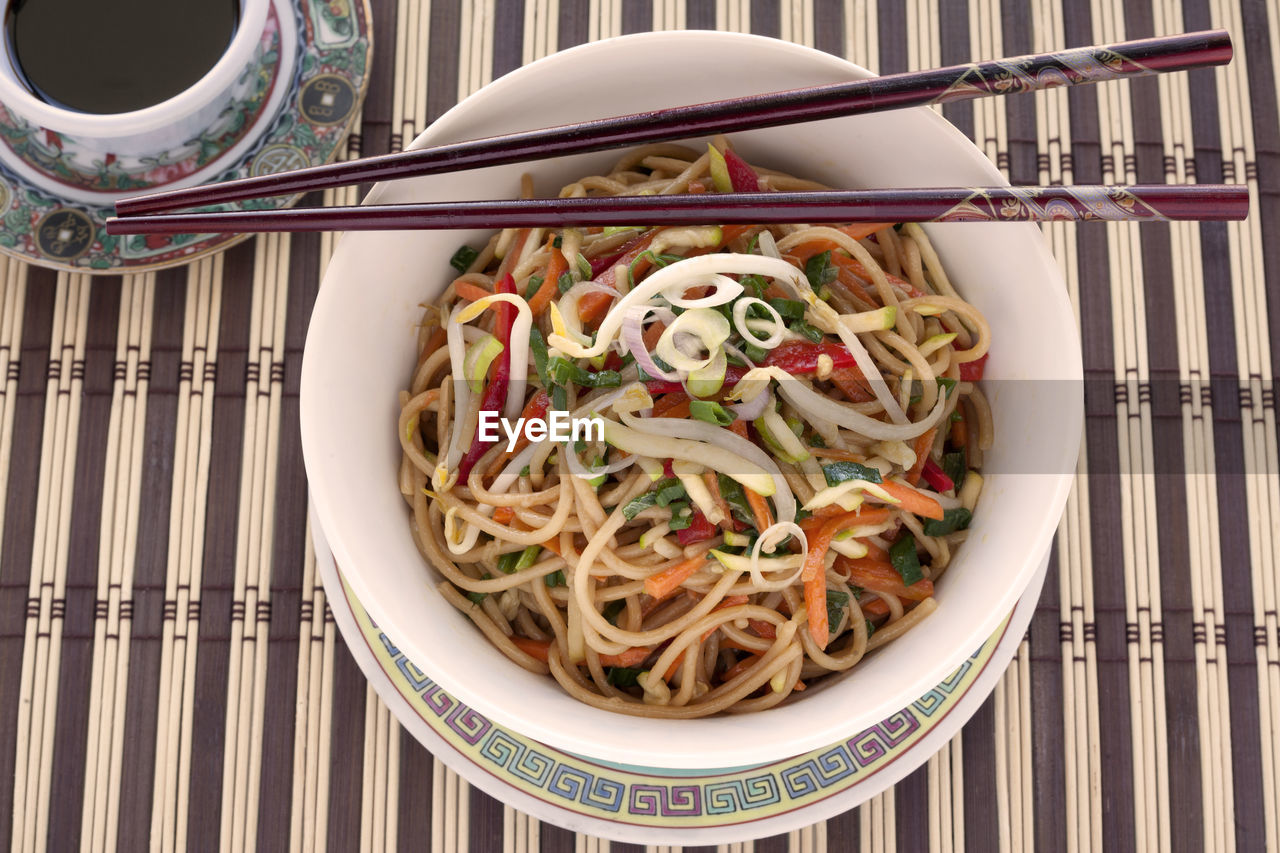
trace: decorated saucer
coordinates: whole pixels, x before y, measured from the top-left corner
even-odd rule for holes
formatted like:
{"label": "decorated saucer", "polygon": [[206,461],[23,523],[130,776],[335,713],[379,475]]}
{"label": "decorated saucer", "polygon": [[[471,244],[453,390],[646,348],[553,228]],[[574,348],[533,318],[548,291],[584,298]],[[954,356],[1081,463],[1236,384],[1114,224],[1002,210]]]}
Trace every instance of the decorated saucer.
{"label": "decorated saucer", "polygon": [[543,820],[576,832],[641,844],[723,844],[783,833],[849,810],[886,789],[922,765],[954,736],[993,690],[1014,656],[1034,613],[1048,565],[1048,555],[1012,613],[950,676],[905,708],[849,738],[802,755],[764,765],[687,771],[603,762],[556,749],[501,726],[449,695],[400,651],[394,640],[374,624],[345,580],[313,515],[311,528],[317,567],[323,580],[330,608],[352,655],[384,703],[406,729],[448,767],[491,796]]}
{"label": "decorated saucer", "polygon": [[[115,236],[106,234],[104,224],[116,199],[141,193],[156,185],[185,185],[247,177],[326,163],[335,158],[359,110],[367,87],[373,33],[367,0],[273,0],[252,68],[238,81],[233,101],[213,126],[181,144],[131,161],[86,157],[58,133],[31,126],[0,105],[0,251],[36,265],[79,272],[112,274],[144,271],[188,262],[205,254],[226,249],[247,236],[238,234]],[[296,195],[223,205],[208,209],[279,208],[297,202]]]}

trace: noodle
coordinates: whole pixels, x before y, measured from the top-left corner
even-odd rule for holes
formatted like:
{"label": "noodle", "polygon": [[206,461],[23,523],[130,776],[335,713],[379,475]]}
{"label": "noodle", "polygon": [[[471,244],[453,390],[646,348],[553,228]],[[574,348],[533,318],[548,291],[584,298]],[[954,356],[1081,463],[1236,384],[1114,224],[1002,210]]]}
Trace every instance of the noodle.
{"label": "noodle", "polygon": [[[460,274],[424,313],[415,366],[400,399],[398,484],[411,511],[414,542],[441,579],[437,589],[502,653],[530,672],[551,676],[570,696],[592,706],[632,715],[685,718],[772,708],[816,680],[854,668],[864,656],[912,628],[937,608],[933,587],[962,543],[982,487],[981,455],[994,441],[991,411],[978,386],[992,334],[981,313],[957,294],[922,228],[797,225],[506,229],[452,259]],[[720,136],[707,151],[663,143],[626,152],[608,174],[583,176],[560,190],[559,197],[821,188],[821,184],[744,163]],[[551,435],[559,417],[583,433]],[[533,198],[533,183],[526,175],[519,195]]]}

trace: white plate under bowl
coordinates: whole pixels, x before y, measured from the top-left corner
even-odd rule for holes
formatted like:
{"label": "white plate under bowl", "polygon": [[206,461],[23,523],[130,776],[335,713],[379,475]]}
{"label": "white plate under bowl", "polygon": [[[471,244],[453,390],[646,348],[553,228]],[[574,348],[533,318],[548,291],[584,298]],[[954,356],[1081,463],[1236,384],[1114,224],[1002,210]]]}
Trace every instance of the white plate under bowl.
{"label": "white plate under bowl", "polygon": [[680,845],[724,844],[784,833],[842,813],[879,794],[918,768],[955,735],[991,693],[1013,658],[1036,608],[1048,563],[1048,556],[1009,617],[952,673],[904,707],[872,725],[804,754],[750,767],[677,770],[591,761],[540,743],[491,721],[452,697],[406,657],[393,638],[374,624],[340,571],[314,518],[312,532],[317,564],[335,620],[353,656],[380,697],[403,727],[448,767],[491,796],[539,819],[571,830],[630,843]]}
{"label": "white plate under bowl", "polygon": [[[300,411],[304,454],[315,508],[339,564],[352,567],[347,580],[373,619],[446,690],[484,716],[547,745],[605,761],[633,764],[636,743],[645,743],[647,765],[694,768],[765,763],[813,750],[884,719],[943,680],[992,634],[1033,579],[1064,507],[1077,454],[1083,413],[1081,356],[1073,314],[1055,262],[1034,224],[1003,223],[938,225],[928,231],[957,288],[987,316],[995,335],[984,384],[997,422],[997,443],[986,459],[987,484],[970,535],[938,589],[938,612],[825,687],[765,712],[691,720],[628,718],[578,703],[549,678],[529,674],[506,659],[432,589],[437,580],[410,540],[408,513],[398,490],[397,396],[415,364],[419,303],[433,299],[452,279],[448,261],[459,243],[482,241],[484,232],[367,232],[346,234],[331,260],[314,309],[303,363]],[[584,45],[531,64],[487,86],[436,121],[414,147],[670,105],[866,77],[870,72],[837,58],[783,41],[728,33],[688,31],[636,35]],[[993,185],[1003,183],[993,165],[951,125],[931,110],[914,109],[739,134],[733,141],[749,160],[845,187]],[[512,166],[393,182],[374,188],[370,203],[511,197],[522,167]],[[617,155],[607,152],[529,164],[540,194],[551,194],[578,176],[601,173]]]}

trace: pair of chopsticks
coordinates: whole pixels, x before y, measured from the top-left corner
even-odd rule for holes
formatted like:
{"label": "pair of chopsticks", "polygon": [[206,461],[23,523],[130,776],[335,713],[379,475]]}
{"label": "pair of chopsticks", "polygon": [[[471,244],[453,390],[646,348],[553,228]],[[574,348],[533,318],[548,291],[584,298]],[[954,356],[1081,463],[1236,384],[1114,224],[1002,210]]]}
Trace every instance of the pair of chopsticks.
{"label": "pair of chopsticks", "polygon": [[387,230],[663,224],[1098,220],[1119,221],[1243,219],[1248,211],[1248,188],[1238,185],[1186,185],[957,188],[514,200],[276,210],[174,213],[169,211],[310,191],[351,184],[479,168],[679,139],[984,97],[1132,78],[1226,64],[1233,56],[1230,37],[1223,29],[941,68],[698,104],[510,134],[130,198],[116,202],[117,217],[106,221],[108,234],[148,234],[336,230]]}

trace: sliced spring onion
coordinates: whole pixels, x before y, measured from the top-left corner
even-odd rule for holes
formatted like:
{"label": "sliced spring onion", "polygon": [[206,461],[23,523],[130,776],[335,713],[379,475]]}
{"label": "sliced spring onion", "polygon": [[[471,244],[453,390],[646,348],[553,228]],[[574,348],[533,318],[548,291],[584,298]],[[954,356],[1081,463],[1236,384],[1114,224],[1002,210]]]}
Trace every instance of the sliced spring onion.
{"label": "sliced spring onion", "polygon": [[[798,438],[788,423],[771,407],[767,407],[757,422],[757,430],[762,425],[768,433],[771,440],[778,448],[785,461],[795,464],[809,458],[810,454],[808,450]],[[764,438],[764,431],[760,432]]]}
{"label": "sliced spring onion", "polygon": [[564,358],[556,357],[550,359],[548,365],[548,372],[553,382],[561,385],[571,383],[584,387],[595,388],[615,388],[621,386],[621,376],[617,371],[607,370],[591,372]]}
{"label": "sliced spring onion", "polygon": [[691,400],[690,405],[690,413],[692,417],[719,426],[727,426],[737,419],[737,414],[716,402],[703,400]]}
{"label": "sliced spring onion", "polygon": [[709,397],[718,393],[723,386],[727,370],[727,355],[722,346],[714,350],[710,361],[706,366],[689,371],[686,383],[686,391],[693,397]]}
{"label": "sliced spring onion", "polygon": [[[746,344],[764,349],[773,349],[785,339],[787,331],[782,315],[773,305],[759,298],[743,296],[734,302],[732,312],[733,326]],[[767,319],[773,322],[772,332],[765,338],[758,338],[747,322],[747,311],[753,307],[759,307],[771,316]]]}
{"label": "sliced spring onion", "polygon": [[703,514],[712,525],[717,525],[724,520],[724,514],[712,496],[709,489],[701,476],[703,466],[681,460],[674,460],[672,465],[673,471],[677,476],[684,487],[689,499]]}
{"label": "sliced spring onion", "polygon": [[469,245],[461,245],[450,259],[450,265],[454,267],[459,273],[465,274],[480,253]]}
{"label": "sliced spring onion", "polygon": [[731,193],[733,189],[726,162],[722,153],[713,145],[708,143],[709,169],[715,189],[721,193]]}
{"label": "sliced spring onion", "polygon": [[897,318],[897,306],[885,306],[879,309],[852,314],[839,315],[846,328],[853,332],[858,333],[887,330],[894,328]]}
{"label": "sliced spring onion", "polygon": [[926,358],[943,347],[949,344],[957,337],[957,333],[953,332],[935,335],[930,337],[920,344],[918,348],[920,355]]}
{"label": "sliced spring onion", "polygon": [[713,248],[719,245],[723,237],[723,231],[719,225],[704,225],[702,226],[689,226],[663,229],[655,236],[648,250],[656,256],[660,257],[670,248]]}
{"label": "sliced spring onion", "polygon": [[806,262],[805,275],[810,285],[815,291],[824,285],[829,284],[837,278],[838,270],[831,262],[831,251],[829,250],[813,256]]}
{"label": "sliced spring onion", "polygon": [[481,338],[468,345],[463,362],[464,374],[471,392],[478,394],[483,390],[485,378],[494,359],[503,352],[504,346],[497,338],[490,334],[486,334]]}

